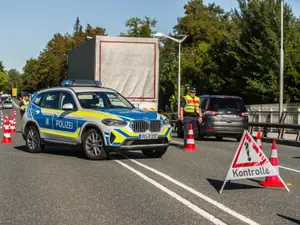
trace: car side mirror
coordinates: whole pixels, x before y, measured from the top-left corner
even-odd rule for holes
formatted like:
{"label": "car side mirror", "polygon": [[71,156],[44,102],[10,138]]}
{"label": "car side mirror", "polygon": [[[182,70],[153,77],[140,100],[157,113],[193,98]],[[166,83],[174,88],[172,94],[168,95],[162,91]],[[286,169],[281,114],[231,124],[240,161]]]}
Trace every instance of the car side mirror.
{"label": "car side mirror", "polygon": [[72,103],[66,103],[68,104],[64,104],[62,108],[64,110],[69,110],[67,111],[74,110],[74,107]]}

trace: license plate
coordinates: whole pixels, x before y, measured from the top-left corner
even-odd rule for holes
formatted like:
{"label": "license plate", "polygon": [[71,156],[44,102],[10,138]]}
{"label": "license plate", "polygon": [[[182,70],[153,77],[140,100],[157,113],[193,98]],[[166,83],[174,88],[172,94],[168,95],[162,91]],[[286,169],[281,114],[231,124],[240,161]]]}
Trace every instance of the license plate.
{"label": "license plate", "polygon": [[236,118],[236,115],[222,115],[223,118]]}
{"label": "license plate", "polygon": [[139,137],[139,139],[158,139],[158,134],[140,134]]}

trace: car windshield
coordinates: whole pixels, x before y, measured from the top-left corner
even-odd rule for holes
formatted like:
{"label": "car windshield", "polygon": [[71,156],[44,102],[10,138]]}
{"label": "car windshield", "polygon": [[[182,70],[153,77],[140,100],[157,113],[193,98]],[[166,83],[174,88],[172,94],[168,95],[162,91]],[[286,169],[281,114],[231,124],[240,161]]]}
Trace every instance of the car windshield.
{"label": "car windshield", "polygon": [[245,112],[247,111],[243,100],[239,98],[211,98],[210,101],[208,108],[208,110],[215,111],[232,110],[236,110],[240,112]]}
{"label": "car windshield", "polygon": [[82,108],[89,109],[93,109],[97,108],[102,109],[123,108],[125,108],[132,109],[133,107],[129,101],[119,94],[115,92],[87,92],[83,93],[77,93],[77,96],[79,101]]}

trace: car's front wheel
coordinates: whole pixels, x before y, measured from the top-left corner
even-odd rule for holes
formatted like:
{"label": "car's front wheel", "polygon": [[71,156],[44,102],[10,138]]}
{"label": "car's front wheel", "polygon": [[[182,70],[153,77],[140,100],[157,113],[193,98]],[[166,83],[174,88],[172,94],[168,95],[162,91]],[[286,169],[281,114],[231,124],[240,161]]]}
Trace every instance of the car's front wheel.
{"label": "car's front wheel", "polygon": [[36,127],[32,125],[27,129],[26,136],[26,145],[29,152],[34,153],[40,153],[42,151],[41,142],[40,136],[38,131]]}
{"label": "car's front wheel", "polygon": [[90,129],[84,134],[83,141],[82,143],[85,154],[89,159],[95,160],[106,159],[108,156],[106,152],[104,147],[104,143],[103,139],[101,135],[98,131],[94,129]]}
{"label": "car's front wheel", "polygon": [[159,158],[163,156],[166,152],[167,151],[167,147],[163,147],[165,148],[159,148],[151,150],[142,150],[143,154],[148,157],[153,158]]}

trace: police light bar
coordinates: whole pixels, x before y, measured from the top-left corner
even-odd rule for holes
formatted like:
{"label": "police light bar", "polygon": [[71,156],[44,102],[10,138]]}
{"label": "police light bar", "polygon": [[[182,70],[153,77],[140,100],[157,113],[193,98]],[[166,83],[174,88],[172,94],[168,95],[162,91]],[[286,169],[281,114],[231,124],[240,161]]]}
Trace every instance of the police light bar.
{"label": "police light bar", "polygon": [[68,87],[101,87],[102,85],[103,84],[99,81],[95,80],[82,80],[78,79],[80,80],[64,80],[61,82],[61,86]]}

